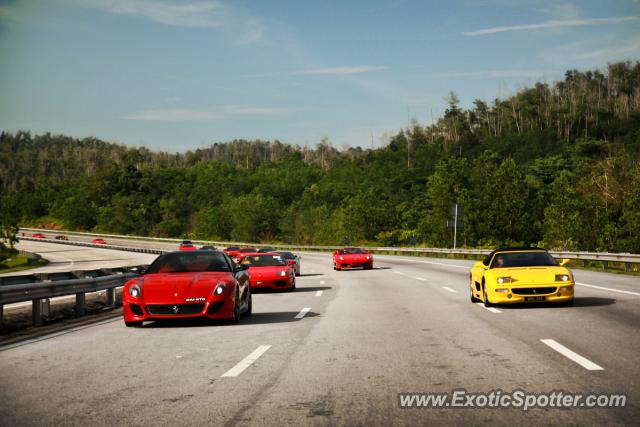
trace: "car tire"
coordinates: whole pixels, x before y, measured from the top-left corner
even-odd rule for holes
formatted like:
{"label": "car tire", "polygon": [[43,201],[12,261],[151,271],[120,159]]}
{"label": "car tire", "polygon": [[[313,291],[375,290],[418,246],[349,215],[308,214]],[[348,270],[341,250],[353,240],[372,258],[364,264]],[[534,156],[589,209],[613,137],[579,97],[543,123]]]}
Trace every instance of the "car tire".
{"label": "car tire", "polygon": [[248,292],[247,303],[247,309],[244,314],[245,317],[250,317],[252,314],[252,295],[249,287],[247,291]]}
{"label": "car tire", "polygon": [[483,286],[483,302],[485,307],[491,307],[493,304],[489,301],[488,296],[486,290],[486,286]]}
{"label": "car tire", "polygon": [[130,321],[132,322],[125,321],[125,325],[128,327],[138,327],[142,326],[143,322],[141,321]]}
{"label": "car tire", "polygon": [[472,289],[473,285],[471,285],[470,290],[470,300],[473,304],[474,303],[480,302],[480,300],[474,296],[473,291]]}
{"label": "car tire", "polygon": [[238,324],[240,320],[241,316],[240,307],[238,304],[239,300],[240,300],[238,288],[236,286],[236,295],[234,307],[233,316],[231,320],[230,319],[231,324]]}

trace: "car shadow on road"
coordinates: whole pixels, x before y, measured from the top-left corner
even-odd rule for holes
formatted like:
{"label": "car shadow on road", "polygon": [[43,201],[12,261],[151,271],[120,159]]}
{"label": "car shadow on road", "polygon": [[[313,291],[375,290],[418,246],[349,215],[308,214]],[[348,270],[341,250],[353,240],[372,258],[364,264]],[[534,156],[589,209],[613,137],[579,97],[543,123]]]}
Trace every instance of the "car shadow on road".
{"label": "car shadow on road", "polygon": [[307,277],[318,276],[322,276],[325,274],[319,273],[310,273],[308,274],[301,274],[298,276],[296,277]]}
{"label": "car shadow on road", "polygon": [[261,324],[284,323],[302,321],[307,318],[320,316],[319,314],[311,311],[305,314],[304,318],[300,319],[294,317],[300,313],[298,312],[274,312],[258,313],[254,312],[251,317],[243,318],[240,322],[241,325],[246,324]]}
{"label": "car shadow on road", "polygon": [[556,303],[532,303],[508,305],[502,305],[496,306],[502,309],[512,309],[516,310],[521,309],[550,308],[559,307],[574,308],[589,307],[606,306],[615,304],[616,300],[611,298],[591,297],[575,297],[574,302],[572,306],[567,306]]}
{"label": "car shadow on road", "polygon": [[295,291],[293,291],[297,293],[302,292],[313,292],[326,290],[333,289],[332,287],[328,286],[318,286],[316,287],[296,287]]}
{"label": "car shadow on road", "polygon": [[[171,319],[155,320],[145,324],[140,328],[145,329],[182,328],[206,327],[227,326],[235,326],[224,320],[219,320],[200,318],[186,318],[184,319]],[[254,312],[250,317],[243,317],[238,325],[269,324],[295,322],[303,320],[309,317],[316,317],[320,314],[313,312],[309,312],[305,314],[304,318],[300,319],[294,317],[300,313],[291,311],[292,312],[274,312],[258,313]]]}

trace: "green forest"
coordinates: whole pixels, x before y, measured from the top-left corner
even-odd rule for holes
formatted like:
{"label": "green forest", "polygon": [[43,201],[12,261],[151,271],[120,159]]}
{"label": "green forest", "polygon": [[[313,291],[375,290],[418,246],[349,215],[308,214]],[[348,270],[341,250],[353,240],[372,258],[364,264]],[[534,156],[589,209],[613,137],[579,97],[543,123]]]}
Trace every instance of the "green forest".
{"label": "green forest", "polygon": [[430,124],[413,121],[407,128],[399,130],[384,147],[375,149],[351,148],[337,151],[326,138],[313,148],[286,144],[280,141],[236,140],[185,153],[169,153],[105,142],[95,138],[76,139],[61,135],[1,132],[0,139],[0,217],[5,225],[56,225],[66,229],[141,235],[232,241],[310,244],[342,244],[346,237],[351,244],[452,247],[454,230],[448,226],[451,206],[457,202],[464,212],[457,237],[458,246],[491,248],[500,245],[535,245],[555,249],[640,253],[640,62],[621,62],[594,71],[567,71],[563,80],[526,87],[509,97],[488,102],[476,100],[470,109],[461,108],[456,94],[447,95],[448,107],[442,117]]}

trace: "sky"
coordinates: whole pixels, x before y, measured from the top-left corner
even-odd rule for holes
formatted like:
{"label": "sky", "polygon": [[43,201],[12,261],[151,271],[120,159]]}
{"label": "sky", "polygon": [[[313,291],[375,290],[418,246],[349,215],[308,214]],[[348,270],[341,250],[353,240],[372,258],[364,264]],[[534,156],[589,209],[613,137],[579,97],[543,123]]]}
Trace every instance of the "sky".
{"label": "sky", "polygon": [[625,60],[640,60],[640,0],[551,1],[517,0],[451,0],[447,1],[407,0],[326,0],[322,1],[276,0],[0,0],[0,131],[65,134],[79,138],[93,136],[113,142],[172,152],[182,152],[236,139],[280,140],[287,143],[313,146],[326,137],[336,149],[348,146],[377,147],[407,124],[409,117],[425,125],[443,115],[450,90],[457,94],[463,107],[471,106],[474,99],[488,101],[511,94],[538,81],[550,83],[562,78],[566,70],[606,69],[607,63]]}

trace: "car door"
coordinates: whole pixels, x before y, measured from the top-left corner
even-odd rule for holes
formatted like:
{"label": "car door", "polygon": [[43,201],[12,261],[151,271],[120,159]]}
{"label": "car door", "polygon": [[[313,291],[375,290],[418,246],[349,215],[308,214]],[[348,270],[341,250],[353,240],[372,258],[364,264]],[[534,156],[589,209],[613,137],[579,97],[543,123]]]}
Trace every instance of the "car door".
{"label": "car door", "polygon": [[249,274],[246,268],[241,266],[233,261],[228,255],[224,254],[226,260],[232,273],[236,286],[238,286],[239,296],[240,294],[241,301],[245,301],[249,290]]}

